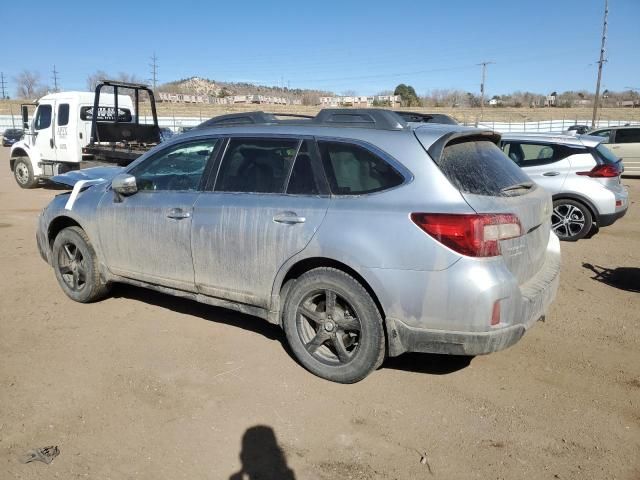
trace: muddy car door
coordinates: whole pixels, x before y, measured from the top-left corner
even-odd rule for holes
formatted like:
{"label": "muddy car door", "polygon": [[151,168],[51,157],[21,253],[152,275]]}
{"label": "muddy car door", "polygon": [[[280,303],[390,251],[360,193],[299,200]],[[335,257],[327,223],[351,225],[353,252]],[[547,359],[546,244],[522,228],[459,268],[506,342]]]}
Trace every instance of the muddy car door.
{"label": "muddy car door", "polygon": [[192,239],[196,285],[202,293],[224,299],[268,308],[271,291],[276,274],[285,261],[303,249],[309,242],[325,217],[330,198],[324,192],[313,141],[294,138],[237,138],[230,139],[218,171],[214,187],[200,196],[194,207],[193,232]]}
{"label": "muddy car door", "polygon": [[134,176],[137,190],[134,194],[120,198],[109,190],[101,201],[98,209],[100,242],[107,266],[115,274],[156,284],[190,290],[194,288],[194,275],[191,251],[191,226],[193,207],[200,192],[205,170],[216,149],[217,139],[208,138],[188,141],[169,146],[129,169],[127,173]]}

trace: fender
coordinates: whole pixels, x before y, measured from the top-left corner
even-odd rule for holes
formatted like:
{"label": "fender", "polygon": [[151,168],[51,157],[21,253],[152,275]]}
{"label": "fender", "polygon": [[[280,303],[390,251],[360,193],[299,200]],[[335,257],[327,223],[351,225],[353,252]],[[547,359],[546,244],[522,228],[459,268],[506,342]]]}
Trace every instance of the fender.
{"label": "fender", "polygon": [[594,204],[586,197],[580,194],[572,193],[566,192],[568,193],[559,193],[552,196],[553,201],[560,199],[568,199],[575,200],[584,204],[588,207],[592,214],[594,222],[600,224],[600,214],[598,210]]}
{"label": "fender", "polygon": [[28,146],[30,145],[23,140],[20,140],[11,147],[10,154],[10,168],[13,173],[13,171],[16,157],[22,157],[26,156],[30,161],[34,176],[35,177],[42,175],[42,170],[40,163],[41,156],[37,148]]}

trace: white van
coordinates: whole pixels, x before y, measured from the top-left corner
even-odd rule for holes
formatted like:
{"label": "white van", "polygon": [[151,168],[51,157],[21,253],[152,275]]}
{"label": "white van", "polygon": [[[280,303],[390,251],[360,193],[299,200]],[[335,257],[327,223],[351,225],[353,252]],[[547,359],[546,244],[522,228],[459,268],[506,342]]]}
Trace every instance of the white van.
{"label": "white van", "polygon": [[598,129],[590,132],[589,135],[597,136],[605,138],[603,142],[615,155],[622,159],[624,167],[624,175],[640,175],[640,126],[621,126]]}
{"label": "white van", "polygon": [[[91,92],[83,92],[74,91],[49,94],[38,100],[33,120],[24,125],[25,133],[24,139],[14,144],[11,149],[10,166],[18,184],[23,188],[31,188],[36,186],[39,180],[80,168],[80,163],[90,157],[83,155],[83,148],[90,143],[95,94]],[[97,121],[115,121],[115,95],[102,92],[97,115]],[[118,122],[127,123],[132,122],[135,114],[131,98],[127,95],[118,95]]]}

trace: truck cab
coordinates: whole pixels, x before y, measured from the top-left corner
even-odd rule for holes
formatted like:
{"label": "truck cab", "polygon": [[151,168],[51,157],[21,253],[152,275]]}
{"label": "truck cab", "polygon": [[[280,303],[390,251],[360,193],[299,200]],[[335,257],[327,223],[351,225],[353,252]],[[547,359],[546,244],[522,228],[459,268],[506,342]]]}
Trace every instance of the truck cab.
{"label": "truck cab", "polygon": [[[12,145],[10,157],[10,167],[19,186],[23,188],[33,188],[43,179],[72,170],[80,169],[82,164],[94,157],[82,152],[92,141],[92,123],[94,119],[98,122],[112,122],[129,124],[138,119],[130,95],[117,95],[117,117],[116,112],[116,95],[109,93],[101,93],[98,97],[92,92],[71,91],[49,94],[37,100],[34,117],[30,120],[26,106],[23,106],[23,127],[25,131],[24,139]],[[99,98],[99,104],[95,101]]]}

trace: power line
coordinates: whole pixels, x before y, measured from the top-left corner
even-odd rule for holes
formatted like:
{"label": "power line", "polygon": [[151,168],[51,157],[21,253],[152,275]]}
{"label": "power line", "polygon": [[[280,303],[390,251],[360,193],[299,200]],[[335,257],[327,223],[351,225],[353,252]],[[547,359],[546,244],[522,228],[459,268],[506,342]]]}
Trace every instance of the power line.
{"label": "power line", "polygon": [[608,0],[605,0],[605,4],[603,24],[603,29],[602,33],[600,55],[598,63],[598,72],[595,96],[594,99],[594,104],[592,120],[592,128],[595,128],[596,124],[597,114],[600,98],[600,89],[602,73],[603,64],[607,61],[605,58],[605,49],[607,32],[607,28],[608,22],[607,23],[608,13]]}
{"label": "power line", "polygon": [[152,58],[151,56],[151,60],[153,62],[148,65],[151,67],[151,77],[150,81],[154,90],[156,89],[157,83],[157,60],[158,60],[156,55],[154,51]]}
{"label": "power line", "polygon": [[4,78],[4,73],[2,72],[0,72],[0,86],[2,94],[2,95],[0,98],[1,99],[5,99],[7,98],[6,93],[6,82]]}
{"label": "power line", "polygon": [[54,92],[58,92],[59,90],[58,83],[59,79],[58,75],[59,73],[56,69],[55,63],[53,66],[53,72],[52,70],[53,76],[54,88]]}
{"label": "power line", "polygon": [[482,77],[480,86],[481,100],[481,117],[482,117],[484,109],[485,87],[486,73],[486,69],[487,65],[494,64],[496,63],[492,61],[483,61],[485,62],[481,62],[477,65],[482,67],[481,72],[482,70]]}

